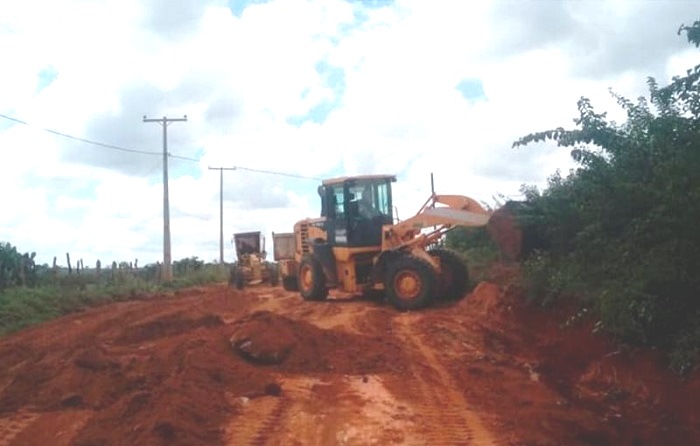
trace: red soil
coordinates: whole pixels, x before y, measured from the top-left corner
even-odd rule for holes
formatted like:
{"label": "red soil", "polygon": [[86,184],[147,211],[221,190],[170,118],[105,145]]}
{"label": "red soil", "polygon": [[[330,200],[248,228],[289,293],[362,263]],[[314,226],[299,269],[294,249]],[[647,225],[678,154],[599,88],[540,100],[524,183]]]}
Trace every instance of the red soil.
{"label": "red soil", "polygon": [[238,292],[221,285],[92,309],[0,339],[0,445],[53,445],[378,444],[625,445],[700,444],[700,414],[692,406],[700,395],[698,373],[682,379],[666,371],[662,360],[653,352],[622,348],[603,336],[591,334],[592,321],[583,321],[572,328],[560,328],[572,311],[565,308],[547,311],[527,305],[516,287],[482,282],[467,299],[451,305],[402,315],[384,304],[365,300],[305,302],[298,295],[264,287]]}

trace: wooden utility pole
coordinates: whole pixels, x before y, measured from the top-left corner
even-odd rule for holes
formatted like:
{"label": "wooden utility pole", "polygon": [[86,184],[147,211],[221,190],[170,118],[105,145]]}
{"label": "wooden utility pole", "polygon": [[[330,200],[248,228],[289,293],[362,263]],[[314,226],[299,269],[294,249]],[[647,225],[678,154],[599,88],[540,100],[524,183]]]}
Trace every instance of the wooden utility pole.
{"label": "wooden utility pole", "polygon": [[220,265],[224,266],[224,259],[223,236],[223,170],[236,170],[236,167],[209,167],[209,170],[220,170]]}
{"label": "wooden utility pole", "polygon": [[168,163],[167,140],[167,127],[171,122],[182,121],[187,121],[187,115],[182,118],[170,118],[164,117],[160,119],[148,119],[144,114],[142,122],[157,122],[161,124],[163,129],[163,182],[164,198],[163,205],[164,227],[164,239],[163,270],[162,279],[165,283],[172,281],[171,250],[170,231],[168,180]]}

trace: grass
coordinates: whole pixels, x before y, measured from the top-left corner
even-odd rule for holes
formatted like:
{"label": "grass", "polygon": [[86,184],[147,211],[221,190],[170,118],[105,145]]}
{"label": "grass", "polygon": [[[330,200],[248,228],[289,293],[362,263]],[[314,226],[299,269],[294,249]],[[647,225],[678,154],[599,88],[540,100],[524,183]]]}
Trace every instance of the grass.
{"label": "grass", "polygon": [[27,327],[90,307],[113,302],[130,300],[144,295],[205,284],[226,282],[228,274],[217,265],[206,265],[200,269],[175,276],[170,284],[160,284],[131,273],[122,272],[123,274],[112,276],[108,274],[98,278],[95,274],[69,275],[52,278],[44,278],[37,287],[16,287],[6,289],[0,293],[0,336],[12,333]]}

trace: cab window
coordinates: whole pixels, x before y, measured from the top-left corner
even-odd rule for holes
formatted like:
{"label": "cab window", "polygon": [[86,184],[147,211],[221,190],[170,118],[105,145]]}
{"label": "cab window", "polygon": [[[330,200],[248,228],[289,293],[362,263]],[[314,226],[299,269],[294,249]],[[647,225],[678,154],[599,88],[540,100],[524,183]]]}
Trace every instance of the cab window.
{"label": "cab window", "polygon": [[[364,184],[354,184],[348,188],[348,198],[349,204],[348,209],[351,215],[358,215],[357,209],[363,209],[363,206],[369,206],[375,211],[389,218],[393,217],[389,188],[388,183],[366,183]],[[363,199],[363,193],[368,194],[367,199],[368,201],[361,203]]]}
{"label": "cab window", "polygon": [[342,185],[333,187],[333,192],[332,197],[334,212],[336,218],[344,218],[345,214],[345,210],[344,189]]}
{"label": "cab window", "polygon": [[380,212],[386,216],[390,217],[392,216],[392,212],[389,194],[389,185],[386,183],[382,183],[380,184],[376,184],[373,196],[375,208]]}

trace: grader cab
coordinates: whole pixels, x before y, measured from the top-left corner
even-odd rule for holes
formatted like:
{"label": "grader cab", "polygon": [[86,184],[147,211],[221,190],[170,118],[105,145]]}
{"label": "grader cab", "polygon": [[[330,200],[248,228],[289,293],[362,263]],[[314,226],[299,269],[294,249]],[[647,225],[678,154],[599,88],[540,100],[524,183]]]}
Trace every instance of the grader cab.
{"label": "grader cab", "polygon": [[243,232],[234,234],[233,241],[237,257],[237,261],[233,265],[230,272],[229,284],[238,289],[242,289],[246,286],[264,283],[269,283],[273,287],[278,285],[279,281],[279,271],[276,263],[266,261],[265,240],[260,231],[254,231],[250,232]]}
{"label": "grader cab", "polygon": [[[332,288],[351,295],[380,290],[398,310],[412,310],[424,307],[437,299],[458,299],[466,293],[469,281],[466,263],[455,252],[435,245],[454,226],[485,226],[491,214],[470,197],[455,195],[432,195],[414,217],[395,223],[391,184],[396,181],[395,175],[364,175],[324,180],[318,190],[322,204],[321,217],[299,220],[293,227],[293,251],[278,259],[284,289],[299,291],[305,300],[325,300]],[[273,237],[275,243],[290,243],[290,233],[286,233],[286,241]]]}

